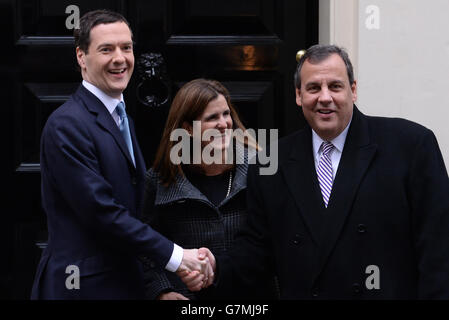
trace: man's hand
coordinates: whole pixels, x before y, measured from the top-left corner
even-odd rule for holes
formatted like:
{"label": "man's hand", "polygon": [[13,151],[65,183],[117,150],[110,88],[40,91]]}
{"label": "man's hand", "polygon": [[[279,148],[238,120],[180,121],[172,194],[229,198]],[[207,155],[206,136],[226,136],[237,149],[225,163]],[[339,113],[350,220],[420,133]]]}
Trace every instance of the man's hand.
{"label": "man's hand", "polygon": [[178,275],[182,272],[186,271],[188,272],[197,271],[207,277],[208,276],[207,272],[209,263],[208,258],[200,260],[199,256],[198,249],[183,249],[183,257],[181,263],[176,272]]}
{"label": "man's hand", "polygon": [[[215,258],[208,248],[201,248],[198,250],[196,250],[196,256],[197,260],[201,263],[206,263],[201,271],[197,270],[191,271],[184,269],[178,268],[177,274],[186,285],[190,291],[198,291],[209,286],[213,283],[214,279],[214,274],[216,267],[216,263]],[[203,264],[200,265],[203,266]]]}
{"label": "man's hand", "polygon": [[198,256],[200,260],[208,260],[211,271],[208,277],[205,282],[206,286],[205,287],[209,286],[213,283],[216,270],[216,260],[214,256],[211,251],[207,248],[202,248],[198,249]]}

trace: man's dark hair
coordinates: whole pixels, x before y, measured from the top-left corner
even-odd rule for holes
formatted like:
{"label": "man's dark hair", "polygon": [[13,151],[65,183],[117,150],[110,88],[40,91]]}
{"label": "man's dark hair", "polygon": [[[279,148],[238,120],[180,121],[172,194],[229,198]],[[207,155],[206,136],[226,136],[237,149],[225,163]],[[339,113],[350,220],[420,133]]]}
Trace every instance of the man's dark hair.
{"label": "man's dark hair", "polygon": [[97,25],[102,24],[106,24],[118,22],[123,22],[127,24],[132,34],[132,31],[128,22],[125,17],[124,17],[119,13],[103,9],[88,12],[81,17],[79,25],[79,29],[75,29],[74,31],[75,47],[78,47],[87,54],[91,39],[90,38],[90,31]]}
{"label": "man's dark hair", "polygon": [[302,57],[298,63],[294,77],[294,81],[296,88],[301,89],[301,83],[300,74],[303,64],[307,59],[310,63],[315,64],[319,63],[326,59],[333,54],[337,54],[341,57],[345,64],[350,85],[354,84],[354,76],[353,67],[351,62],[347,53],[343,48],[333,45],[315,45],[310,47]]}

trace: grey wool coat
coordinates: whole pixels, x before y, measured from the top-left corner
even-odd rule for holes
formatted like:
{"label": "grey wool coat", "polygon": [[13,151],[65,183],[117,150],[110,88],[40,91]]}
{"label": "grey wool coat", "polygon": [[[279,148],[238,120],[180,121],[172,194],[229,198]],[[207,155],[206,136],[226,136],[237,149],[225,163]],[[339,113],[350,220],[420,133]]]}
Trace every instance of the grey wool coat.
{"label": "grey wool coat", "polygon": [[[185,249],[207,247],[216,255],[225,254],[232,246],[235,235],[246,221],[246,179],[248,167],[248,157],[255,155],[236,151],[236,159],[240,159],[235,166],[230,194],[217,207],[210,201],[184,176],[178,176],[175,182],[166,187],[161,184],[155,171],[151,168],[146,175],[146,182],[144,212],[144,221],[166,237]],[[165,270],[146,257],[143,256],[146,293],[148,299],[156,299],[161,293],[173,291],[180,293],[192,300],[199,299],[223,299],[230,298],[259,299],[263,298],[270,299],[275,298],[275,287],[272,279],[261,281],[260,285],[250,288],[239,288],[237,283],[231,292],[222,292],[212,289],[204,289],[196,293],[189,291],[176,274]]]}

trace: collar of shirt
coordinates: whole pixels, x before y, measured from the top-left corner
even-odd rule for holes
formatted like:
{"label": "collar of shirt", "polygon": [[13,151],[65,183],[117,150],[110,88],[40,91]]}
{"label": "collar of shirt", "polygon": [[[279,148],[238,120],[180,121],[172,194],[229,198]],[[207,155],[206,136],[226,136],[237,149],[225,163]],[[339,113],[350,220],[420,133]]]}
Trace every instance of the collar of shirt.
{"label": "collar of shirt", "polygon": [[[345,129],[337,137],[330,141],[339,152],[342,153],[347,135],[352,119],[352,117]],[[315,158],[321,153],[320,147],[325,140],[324,140],[312,129],[313,150]]]}
{"label": "collar of shirt", "polygon": [[116,107],[119,102],[124,101],[123,98],[123,94],[121,94],[120,100],[113,98],[106,94],[98,88],[85,80],[82,80],[82,85],[89,91],[97,97],[104,105],[112,116],[115,122],[116,122],[118,126],[120,122],[120,118],[115,110]]}

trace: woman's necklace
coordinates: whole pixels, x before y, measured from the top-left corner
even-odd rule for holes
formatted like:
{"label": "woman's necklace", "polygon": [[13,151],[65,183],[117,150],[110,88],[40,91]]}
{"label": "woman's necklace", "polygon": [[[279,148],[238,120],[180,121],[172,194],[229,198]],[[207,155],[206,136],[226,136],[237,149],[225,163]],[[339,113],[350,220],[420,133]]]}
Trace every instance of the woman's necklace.
{"label": "woman's necklace", "polygon": [[229,182],[226,198],[230,195],[230,194],[232,183],[232,169],[230,172],[229,178]]}

